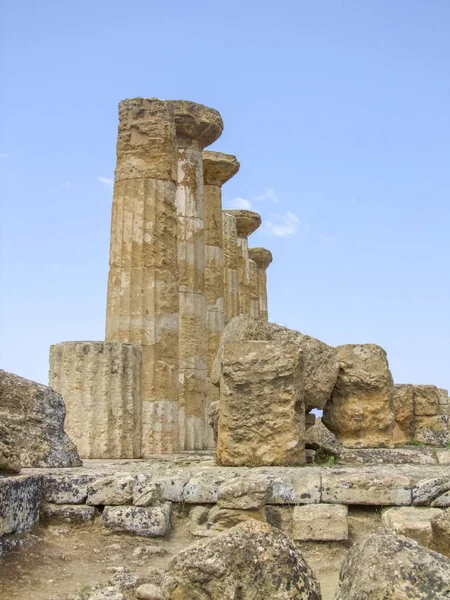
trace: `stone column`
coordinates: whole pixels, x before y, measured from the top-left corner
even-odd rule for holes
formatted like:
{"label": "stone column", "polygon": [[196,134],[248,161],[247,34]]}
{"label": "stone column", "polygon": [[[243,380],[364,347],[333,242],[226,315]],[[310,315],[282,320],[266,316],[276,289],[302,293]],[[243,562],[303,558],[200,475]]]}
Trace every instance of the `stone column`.
{"label": "stone column", "polygon": [[248,252],[248,237],[261,225],[261,218],[259,214],[252,211],[244,210],[226,210],[227,213],[233,215],[236,219],[238,254],[238,273],[239,295],[239,314],[250,314],[250,268]]}
{"label": "stone column", "polygon": [[260,318],[259,290],[258,289],[258,271],[256,263],[252,260],[251,260],[249,255],[249,315],[255,318]]}
{"label": "stone column", "polygon": [[224,295],[225,325],[234,317],[239,315],[239,294],[238,271],[238,252],[237,239],[236,218],[223,210],[222,215],[223,247],[224,253]]}
{"label": "stone column", "polygon": [[217,152],[203,151],[204,193],[205,254],[205,291],[207,306],[206,311],[207,361],[208,375],[210,374],[213,362],[215,358],[224,326],[224,259],[222,221],[222,186],[239,171],[239,164],[235,156]]}
{"label": "stone column", "polygon": [[142,376],[141,383],[142,405],[142,456],[147,457],[155,453],[170,453],[178,450],[178,423],[177,410],[178,388],[178,276],[176,239],[177,227],[175,200],[177,175],[176,133],[173,109],[166,102],[155,99],[134,98],[119,103],[119,122],[115,179],[112,215],[106,327],[106,340],[142,344]]}
{"label": "stone column", "polygon": [[180,448],[184,450],[194,450],[206,448],[206,403],[207,369],[205,270],[204,197],[202,152],[204,148],[214,142],[222,134],[223,124],[219,113],[213,109],[187,101],[170,101],[168,103],[174,112],[176,128],[177,154],[177,183],[176,198],[177,220],[177,245],[179,280],[179,416]]}
{"label": "stone column", "polygon": [[259,303],[259,315],[261,319],[268,321],[267,281],[266,271],[273,259],[270,250],[261,247],[249,249],[249,258],[256,263],[257,271],[257,279]]}
{"label": "stone column", "polygon": [[49,384],[52,388],[63,396],[66,409],[65,429],[75,443],[82,458],[108,459],[137,458],[141,457],[141,400],[140,387],[141,365],[141,346],[116,342],[64,342],[50,347],[50,361]]}

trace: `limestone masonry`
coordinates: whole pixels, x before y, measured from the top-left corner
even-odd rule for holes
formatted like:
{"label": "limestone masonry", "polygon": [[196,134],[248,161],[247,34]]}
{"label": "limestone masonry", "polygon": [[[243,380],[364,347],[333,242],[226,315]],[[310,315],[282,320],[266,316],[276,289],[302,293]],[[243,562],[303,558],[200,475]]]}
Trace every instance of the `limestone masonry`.
{"label": "limestone masonry", "polygon": [[[50,386],[63,395],[67,410],[66,427],[82,458],[148,458],[156,455],[215,449],[218,462],[228,466],[301,465],[315,457],[354,452],[352,461],[372,462],[374,456],[357,452],[372,448],[379,450],[409,444],[445,448],[450,441],[449,426],[450,405],[447,391],[432,385],[394,384],[385,350],[374,344],[347,344],[335,348],[304,334],[268,322],[267,270],[273,259],[269,249],[249,247],[249,239],[261,224],[260,214],[247,210],[222,210],[222,188],[241,168],[236,156],[205,149],[221,136],[224,122],[216,110],[190,101],[137,98],[120,102],[116,165],[112,213],[105,342],[63,342],[50,348]],[[4,438],[4,461],[11,471],[18,470],[12,442]],[[314,409],[323,410],[323,419],[315,427]]]}

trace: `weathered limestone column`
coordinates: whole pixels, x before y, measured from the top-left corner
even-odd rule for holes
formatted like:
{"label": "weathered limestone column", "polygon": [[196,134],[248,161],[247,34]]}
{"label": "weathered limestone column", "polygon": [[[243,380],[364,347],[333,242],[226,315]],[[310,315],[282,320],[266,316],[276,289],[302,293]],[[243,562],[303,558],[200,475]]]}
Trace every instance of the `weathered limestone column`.
{"label": "weathered limestone column", "polygon": [[248,252],[250,260],[255,262],[257,267],[257,279],[259,303],[259,317],[268,322],[268,310],[267,287],[267,278],[266,271],[273,259],[270,250],[260,247],[256,248],[250,248]]}
{"label": "weathered limestone column", "polygon": [[244,210],[238,210],[235,209],[224,211],[232,215],[236,218],[238,252],[238,272],[239,294],[239,314],[250,314],[250,268],[248,252],[248,237],[261,225],[261,218],[259,214],[252,211]]}
{"label": "weathered limestone column", "polygon": [[49,385],[63,396],[66,408],[65,429],[76,445],[82,458],[108,459],[113,458],[139,458],[141,454],[141,390],[140,386],[141,368],[141,346],[116,342],[64,342],[50,347],[50,362]]}
{"label": "weathered limestone column", "polygon": [[249,257],[249,313],[252,317],[256,318],[260,318],[260,305],[259,301],[258,278],[258,269],[256,263]]}
{"label": "weathered limestone column", "polygon": [[177,245],[179,280],[179,420],[180,448],[186,450],[202,449],[206,447],[206,404],[207,370],[205,271],[204,198],[203,171],[203,149],[215,141],[222,134],[223,124],[220,114],[213,109],[187,101],[170,101],[168,103],[174,112],[176,128],[177,156],[177,188],[176,192],[177,228]]}
{"label": "weathered limestone column", "polygon": [[225,325],[234,317],[239,315],[239,293],[238,270],[238,254],[237,235],[236,218],[223,210],[222,215],[223,247],[224,253],[224,296],[225,318]]}
{"label": "weathered limestone column", "polygon": [[204,193],[205,254],[205,292],[207,305],[206,310],[207,356],[207,366],[209,375],[216,355],[225,321],[224,312],[224,260],[222,218],[222,186],[238,172],[240,166],[235,156],[217,152],[203,151]]}
{"label": "weathered limestone column", "polygon": [[177,225],[175,201],[177,175],[176,134],[173,108],[167,103],[157,99],[134,98],[120,102],[117,154],[111,228],[110,261],[106,324],[106,340],[142,344],[141,410],[142,430],[142,456],[147,457],[155,453],[169,453],[177,451],[179,446],[177,406],[178,394],[178,274],[176,244]]}

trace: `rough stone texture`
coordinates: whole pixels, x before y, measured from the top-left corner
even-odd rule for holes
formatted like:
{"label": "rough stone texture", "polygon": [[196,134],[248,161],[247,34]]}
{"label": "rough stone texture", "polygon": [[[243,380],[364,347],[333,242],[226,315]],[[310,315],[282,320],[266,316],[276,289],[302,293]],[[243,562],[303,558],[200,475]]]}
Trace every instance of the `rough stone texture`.
{"label": "rough stone texture", "polygon": [[155,506],[161,504],[163,493],[163,485],[159,482],[152,481],[151,478],[144,475],[138,475],[135,479],[133,489],[133,504],[136,506]]}
{"label": "rough stone texture", "polygon": [[441,476],[432,478],[424,479],[415,484],[412,489],[412,504],[415,506],[426,506],[431,504],[431,502],[446,492],[450,490],[450,477]]}
{"label": "rough stone texture", "polygon": [[177,451],[179,444],[177,405],[178,397],[178,278],[176,237],[177,225],[175,202],[177,171],[175,114],[173,107],[166,102],[153,98],[133,98],[119,103],[119,122],[116,165],[111,227],[110,260],[106,324],[106,340],[142,344],[141,406],[141,420],[142,432],[141,455],[145,457],[157,453],[168,453]]}
{"label": "rough stone texture", "polygon": [[241,509],[245,510],[262,508],[267,503],[269,487],[269,480],[266,478],[254,478],[250,479],[246,477],[239,477],[228,481],[221,485],[219,489],[217,503],[219,507]]}
{"label": "rough stone texture", "polygon": [[448,390],[440,388],[439,391],[439,399],[438,414],[449,416],[450,416],[450,399],[448,394]]}
{"label": "rough stone texture", "polygon": [[170,528],[170,518],[171,506],[169,502],[159,507],[144,507],[122,506],[106,506],[102,514],[103,525],[115,532],[126,532],[143,537],[156,537],[165,536],[168,532]]}
{"label": "rough stone texture", "polygon": [[127,474],[119,476],[109,476],[104,478],[98,479],[94,482],[88,485],[86,504],[94,506],[117,505],[122,505],[131,504],[133,500],[133,492],[134,478]]}
{"label": "rough stone texture", "polygon": [[141,454],[141,346],[119,342],[64,342],[50,347],[50,365],[49,384],[63,396],[66,406],[66,430],[76,444],[82,458],[139,458]]}
{"label": "rough stone texture", "polygon": [[225,324],[227,324],[231,319],[239,314],[239,292],[238,269],[238,255],[236,218],[223,210],[222,217],[223,251],[224,253],[224,300]]}
{"label": "rough stone texture", "polygon": [[257,340],[276,341],[295,344],[302,349],[303,359],[303,369],[305,408],[308,411],[314,408],[322,409],[328,400],[335,385],[339,369],[339,363],[336,349],[320,341],[296,331],[285,328],[272,323],[267,323],[260,319],[256,319],[246,315],[241,315],[233,320],[226,326],[212,370],[211,379],[214,384],[219,384],[222,365],[222,355],[224,345],[231,342]]}
{"label": "rough stone texture", "polygon": [[392,405],[395,421],[395,423],[392,435],[394,444],[404,444],[414,439],[414,386],[409,384],[395,384],[392,399]]}
{"label": "rough stone texture", "polygon": [[86,500],[88,493],[88,486],[98,478],[104,476],[100,473],[94,473],[92,474],[75,472],[70,474],[46,474],[44,478],[43,491],[43,498],[47,503],[64,504],[83,504]]}
{"label": "rough stone texture", "polygon": [[450,441],[450,433],[448,427],[448,417],[443,415],[437,415],[433,416],[415,417],[415,438],[417,442],[432,446],[446,446]]}
{"label": "rough stone texture", "polygon": [[21,469],[20,458],[14,434],[13,436],[5,423],[0,423],[0,473],[5,474],[16,473],[20,473]]}
{"label": "rough stone texture", "polygon": [[411,479],[404,475],[392,472],[387,468],[376,472],[371,471],[338,469],[332,472],[325,472],[322,476],[322,502],[328,503],[374,505],[384,506],[389,505],[398,506],[411,504]]}
{"label": "rough stone texture", "polygon": [[337,440],[335,435],[320,421],[317,422],[306,430],[305,447],[314,450],[319,450],[327,454],[337,457],[341,455],[343,449],[341,444]]}
{"label": "rough stone texture", "polygon": [[65,408],[63,398],[52,389],[7,372],[0,370],[0,421],[15,441],[20,459],[20,466],[25,467],[59,467],[80,466],[82,462],[78,455],[76,448],[64,431]]}
{"label": "rough stone texture", "polygon": [[441,508],[445,508],[445,509],[450,507],[450,491],[444,493],[434,500],[432,501],[431,505],[432,507]]}
{"label": "rough stone texture", "polygon": [[301,351],[297,345],[277,342],[250,341],[224,344],[222,358],[223,367],[220,388],[219,427],[217,449],[218,462],[225,465],[286,465],[305,464],[304,443],[304,416],[305,412],[303,394]]}
{"label": "rough stone texture", "polygon": [[208,407],[207,418],[208,423],[211,428],[213,432],[213,437],[214,443],[217,443],[218,433],[219,411],[219,401],[215,401],[210,403]]}
{"label": "rough stone texture", "polygon": [[28,532],[39,519],[39,513],[42,485],[42,477],[34,475],[33,476],[21,475],[20,476],[0,478],[0,536],[6,534]]}
{"label": "rough stone texture", "polygon": [[337,347],[340,364],[340,368],[337,382],[330,399],[324,408],[323,419],[324,424],[333,432],[344,446],[351,447],[372,447],[389,446],[392,442],[392,434],[394,426],[394,415],[392,409],[392,401],[394,386],[385,351],[381,347],[371,344],[363,345],[346,345]]}
{"label": "rough stone texture", "polygon": [[[251,286],[250,261],[248,251],[248,237],[261,225],[261,218],[259,214],[254,211],[235,209],[223,211],[235,217],[236,221],[237,241],[237,267],[238,279],[239,301],[239,314],[250,314],[251,298],[252,297]],[[257,286],[256,276],[254,285]]]}
{"label": "rough stone texture", "polygon": [[433,549],[450,558],[450,509],[446,509],[441,511],[431,518],[432,539],[431,542]]}
{"label": "rough stone texture", "polygon": [[259,306],[259,312],[257,316],[263,320],[268,322],[268,311],[267,288],[267,276],[266,272],[273,259],[272,254],[270,250],[260,247],[255,248],[249,248],[248,251],[249,259],[256,264],[257,291]]}
{"label": "rough stone texture", "polygon": [[108,586],[108,587],[97,590],[91,595],[89,596],[88,600],[125,600],[123,593],[115,586]]}
{"label": "rough stone texture", "polygon": [[414,415],[419,416],[433,416],[438,413],[439,399],[440,393],[438,387],[431,385],[413,385],[414,393]]}
{"label": "rough stone texture", "polygon": [[343,449],[338,459],[338,463],[344,465],[376,465],[395,464],[436,465],[438,462],[431,448],[422,447],[400,448],[369,448]]}
{"label": "rough stone texture", "polygon": [[140,600],[164,600],[161,588],[153,584],[144,584],[139,586],[136,590],[136,598]]}
{"label": "rough stone texture", "polygon": [[[210,375],[225,324],[224,285],[224,261],[223,238],[222,209],[222,186],[238,172],[240,166],[235,156],[217,152],[203,151],[204,206],[205,268],[206,324],[207,365],[208,375]],[[215,442],[213,431],[209,430],[207,442],[207,447],[213,447]],[[207,402],[207,414],[209,406],[213,399],[208,387]]]}
{"label": "rough stone texture", "polygon": [[348,539],[348,510],[347,506],[341,505],[319,504],[312,504],[314,505],[295,506],[293,510],[292,520],[293,524],[292,539],[299,541],[340,541]]}
{"label": "rough stone texture", "polygon": [[176,127],[177,186],[176,192],[177,230],[177,248],[179,304],[179,391],[178,395],[180,434],[180,448],[186,450],[202,449],[207,447],[206,410],[207,364],[206,310],[207,302],[205,291],[205,256],[203,160],[202,153],[204,147],[212,143],[221,135],[223,124],[219,113],[213,109],[187,101],[169,101],[170,106],[174,110]]}
{"label": "rough stone texture", "polygon": [[411,538],[415,540],[420,544],[431,548],[432,529],[431,526],[431,519],[439,514],[442,510],[434,508],[404,507],[393,507],[383,511],[382,516],[382,522],[385,527],[393,533]]}
{"label": "rough stone texture", "polygon": [[227,508],[216,506],[214,506],[209,513],[206,527],[208,532],[216,533],[233,527],[249,520],[254,520],[263,522],[266,520],[265,509],[263,508],[247,510],[234,508]]}
{"label": "rough stone texture", "polygon": [[63,505],[43,503],[40,512],[40,518],[44,523],[59,524],[66,524],[75,525],[91,523],[94,521],[97,511],[94,506],[76,505]]}
{"label": "rough stone texture", "polygon": [[[260,304],[259,297],[258,274],[258,268],[255,262],[249,258],[249,314],[255,318],[260,318]],[[263,319],[266,321],[268,319]]]}
{"label": "rough stone texture", "polygon": [[339,589],[336,596],[336,600],[437,600],[443,600],[449,597],[450,589],[450,560],[442,555],[431,551],[419,545],[413,540],[381,531],[373,533],[366,541],[355,545],[344,560],[341,568]]}
{"label": "rough stone texture", "polygon": [[309,567],[296,547],[282,532],[266,524],[255,521],[248,521],[213,538],[199,541],[180,553],[172,559],[166,574],[164,584],[164,592],[166,600],[199,600],[203,598],[214,600],[247,600],[258,598],[269,600],[320,600],[321,596],[319,585]]}

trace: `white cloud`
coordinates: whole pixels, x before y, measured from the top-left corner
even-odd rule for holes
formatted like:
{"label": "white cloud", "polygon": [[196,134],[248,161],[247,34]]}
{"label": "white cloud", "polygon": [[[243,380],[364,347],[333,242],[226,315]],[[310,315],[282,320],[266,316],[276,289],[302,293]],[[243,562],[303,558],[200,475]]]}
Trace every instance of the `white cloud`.
{"label": "white cloud", "polygon": [[6,159],[11,158],[11,155],[7,153],[0,153],[0,159]]}
{"label": "white cloud", "polygon": [[67,189],[71,187],[72,183],[70,181],[66,181],[64,185],[65,188]]}
{"label": "white cloud", "polygon": [[99,182],[101,182],[105,187],[110,188],[113,186],[113,179],[105,177],[99,176],[97,178]]}
{"label": "white cloud", "polygon": [[297,234],[300,224],[299,218],[293,212],[289,211],[282,215],[276,215],[276,222],[265,220],[263,223],[263,230],[268,236],[287,237],[291,237]]}
{"label": "white cloud", "polygon": [[228,208],[233,209],[253,210],[253,206],[250,200],[241,197],[237,197],[227,203],[228,204],[229,204]]}
{"label": "white cloud", "polygon": [[263,201],[268,200],[278,204],[280,201],[278,197],[276,195],[273,189],[267,188],[266,188],[261,196],[254,196],[252,199],[255,201]]}

